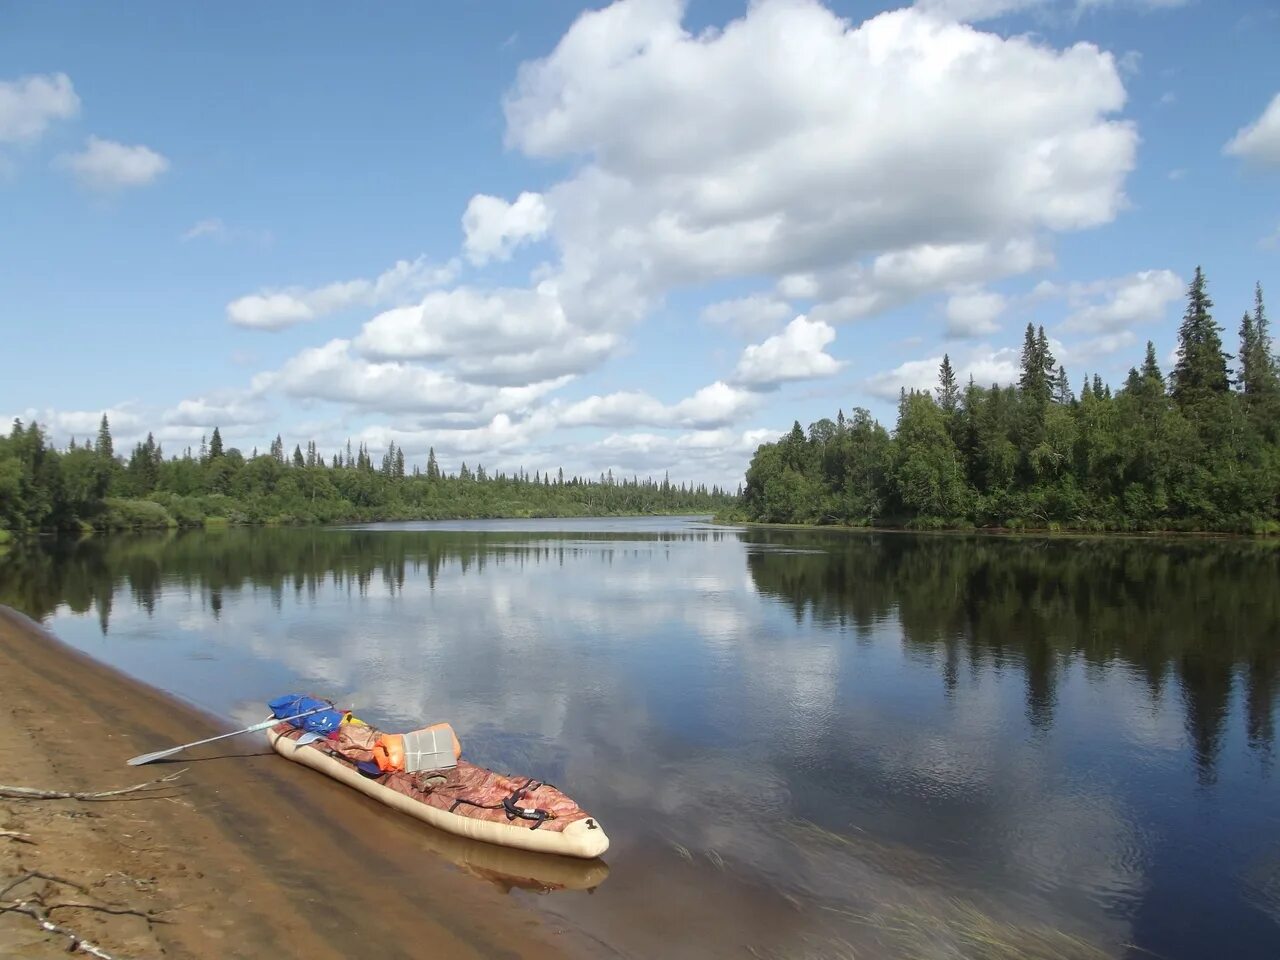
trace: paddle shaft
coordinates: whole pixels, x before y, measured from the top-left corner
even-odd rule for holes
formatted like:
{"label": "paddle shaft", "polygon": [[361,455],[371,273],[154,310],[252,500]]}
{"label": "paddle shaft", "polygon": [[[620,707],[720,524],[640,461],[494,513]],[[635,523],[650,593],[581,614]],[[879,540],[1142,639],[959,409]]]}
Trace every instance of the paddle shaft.
{"label": "paddle shaft", "polygon": [[327,705],[284,718],[278,718],[274,717],[242,729],[159,751],[134,757],[128,760],[127,764],[131,766],[142,765],[172,755],[189,748],[199,746],[242,734],[264,730],[285,720],[290,720],[308,716],[321,712],[334,709],[332,705]]}

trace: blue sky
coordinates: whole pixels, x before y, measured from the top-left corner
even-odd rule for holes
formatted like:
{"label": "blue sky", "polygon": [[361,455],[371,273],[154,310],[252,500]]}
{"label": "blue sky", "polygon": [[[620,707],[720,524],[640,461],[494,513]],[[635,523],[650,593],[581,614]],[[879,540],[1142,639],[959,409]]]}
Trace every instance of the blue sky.
{"label": "blue sky", "polygon": [[214,428],[246,452],[276,436],[334,451],[349,437],[378,451],[394,440],[418,463],[433,445],[443,465],[650,474],[736,485],[755,445],[789,427],[863,405],[890,423],[898,387],[928,384],[943,352],[983,383],[1011,377],[1025,322],[1043,323],[1074,383],[1092,371],[1118,382],[1150,337],[1169,358],[1187,279],[1202,264],[1230,343],[1257,280],[1280,291],[1280,14],[1267,0],[924,0],[909,9],[867,3],[623,1],[612,6],[498,1],[445,11],[430,5],[273,4],[252,13],[223,5],[6,5],[0,8],[0,317],[6,356],[0,413],[44,422],[57,442],[90,432],[105,409],[124,445],[152,430],[172,454]]}

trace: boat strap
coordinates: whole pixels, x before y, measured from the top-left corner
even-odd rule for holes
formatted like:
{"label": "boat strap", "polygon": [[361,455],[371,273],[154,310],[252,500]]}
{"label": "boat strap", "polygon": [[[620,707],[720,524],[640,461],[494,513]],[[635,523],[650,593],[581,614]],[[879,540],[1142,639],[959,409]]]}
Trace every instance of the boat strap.
{"label": "boat strap", "polygon": [[451,814],[460,805],[467,805],[482,809],[503,809],[509,821],[520,819],[533,822],[532,830],[536,829],[549,819],[555,819],[555,813],[543,809],[518,806],[518,802],[544,784],[531,778],[524,785],[516,789],[499,803],[484,804],[464,798],[456,798],[448,810]]}

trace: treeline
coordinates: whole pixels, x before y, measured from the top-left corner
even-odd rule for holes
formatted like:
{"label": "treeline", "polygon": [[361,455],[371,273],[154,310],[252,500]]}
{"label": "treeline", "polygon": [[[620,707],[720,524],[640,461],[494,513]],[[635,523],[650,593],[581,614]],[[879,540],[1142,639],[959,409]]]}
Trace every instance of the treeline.
{"label": "treeline", "polygon": [[125,457],[116,454],[107,416],[103,416],[97,438],[59,450],[50,445],[42,426],[15,421],[8,437],[0,437],[0,536],[50,530],[109,529],[263,523],[296,524],[379,520],[708,513],[727,508],[733,498],[721,489],[636,478],[617,479],[610,472],[595,479],[538,472],[494,473],[462,463],[455,475],[442,471],[432,448],[425,467],[407,470],[404,452],[393,444],[376,465],[366,446],[335,453],[327,461],[312,442],[288,455],[283,440],[277,436],[267,453],[245,456],[236,448],[225,448],[218,428],[198,450],[167,458],[151,433]]}
{"label": "treeline", "polygon": [[775,443],[761,445],[753,456],[736,516],[742,519],[782,523],[909,526],[914,528],[987,527],[1100,530],[1198,530],[1280,533],[1280,364],[1274,354],[1260,285],[1239,329],[1240,347],[1234,358],[1225,351],[1201,269],[1197,268],[1178,335],[1177,363],[1168,378],[1162,373],[1153,344],[1148,341],[1145,358],[1115,392],[1096,375],[1085,378],[1077,396],[1064,368],[1055,361],[1043,329],[1027,324],[1017,385],[958,385],[948,357],[943,358],[935,391],[902,391],[892,435],[862,408],[811,424],[807,433],[797,424]]}

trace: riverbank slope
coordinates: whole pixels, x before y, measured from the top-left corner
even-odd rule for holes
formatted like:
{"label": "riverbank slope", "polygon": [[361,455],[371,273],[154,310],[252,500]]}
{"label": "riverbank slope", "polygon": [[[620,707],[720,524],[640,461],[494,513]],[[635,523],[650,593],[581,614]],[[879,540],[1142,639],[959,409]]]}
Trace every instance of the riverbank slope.
{"label": "riverbank slope", "polygon": [[[252,734],[147,767],[127,768],[127,757],[222,732],[214,720],[65,646],[27,617],[0,605],[0,721],[4,726],[0,779],[3,784],[72,791],[95,791],[123,787],[185,769],[174,788],[157,797],[100,802],[0,800],[0,829],[30,838],[0,837],[0,888],[31,870],[79,883],[83,891],[34,879],[6,894],[6,900],[45,892],[45,902],[87,903],[154,916],[154,920],[81,908],[56,909],[51,918],[113,953],[138,958],[166,955],[197,958],[279,956],[392,958],[431,955],[464,958],[544,958],[587,954],[575,934],[549,925],[490,886],[475,881],[432,854],[420,826],[302,767],[283,762]],[[65,955],[67,941],[45,933],[26,915],[0,914],[0,954],[38,958]]]}

